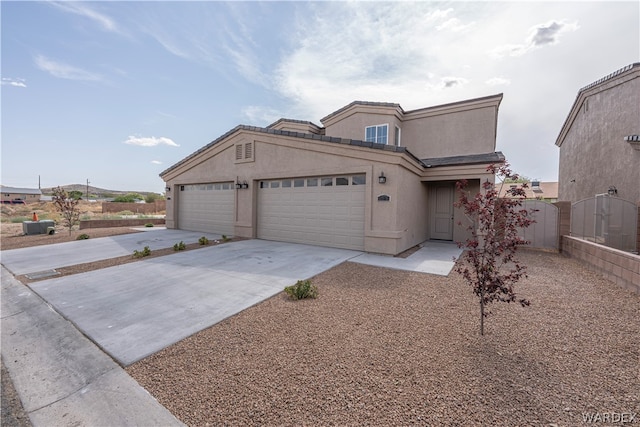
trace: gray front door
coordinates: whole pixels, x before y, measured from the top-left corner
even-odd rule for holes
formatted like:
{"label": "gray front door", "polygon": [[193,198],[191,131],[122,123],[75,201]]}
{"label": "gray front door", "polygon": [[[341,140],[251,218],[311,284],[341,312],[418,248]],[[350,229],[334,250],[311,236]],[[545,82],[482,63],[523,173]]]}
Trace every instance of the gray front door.
{"label": "gray front door", "polygon": [[453,183],[434,183],[431,187],[429,202],[430,210],[430,235],[431,239],[446,240],[453,240],[453,203],[455,187]]}

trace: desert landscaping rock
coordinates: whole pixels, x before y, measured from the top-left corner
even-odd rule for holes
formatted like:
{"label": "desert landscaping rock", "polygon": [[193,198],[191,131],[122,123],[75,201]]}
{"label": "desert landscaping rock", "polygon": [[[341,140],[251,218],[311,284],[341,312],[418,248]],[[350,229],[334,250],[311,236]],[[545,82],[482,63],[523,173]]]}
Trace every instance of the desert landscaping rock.
{"label": "desert landscaping rock", "polygon": [[[516,286],[518,295],[532,300],[527,309],[514,304],[495,304],[490,307],[493,313],[486,321],[486,336],[479,336],[478,302],[470,288],[455,272],[446,277],[381,268],[346,262],[311,279],[321,292],[316,300],[291,301],[282,293],[128,367],[126,371],[177,417],[189,425],[329,425],[560,426],[584,425],[584,415],[626,413],[640,420],[640,297],[586,270],[581,264],[554,253],[523,251],[519,255],[529,267],[529,276]],[[12,416],[29,424],[15,397],[4,400],[2,424],[11,425]],[[91,266],[74,266],[77,273]],[[2,249],[8,239],[3,230]],[[3,382],[3,398],[9,388]]]}
{"label": "desert landscaping rock", "polygon": [[470,288],[454,273],[446,277],[384,269],[347,262],[313,278],[320,291],[319,299],[291,302],[282,293],[127,368],[128,372],[176,416],[189,425],[522,425],[582,425],[583,414],[613,412],[640,413],[640,321],[640,298],[585,270],[580,264],[556,254],[524,251],[520,256],[529,266],[529,276],[517,288],[519,295],[531,299],[532,307],[504,304],[492,304],[484,338],[479,335],[479,306]]}

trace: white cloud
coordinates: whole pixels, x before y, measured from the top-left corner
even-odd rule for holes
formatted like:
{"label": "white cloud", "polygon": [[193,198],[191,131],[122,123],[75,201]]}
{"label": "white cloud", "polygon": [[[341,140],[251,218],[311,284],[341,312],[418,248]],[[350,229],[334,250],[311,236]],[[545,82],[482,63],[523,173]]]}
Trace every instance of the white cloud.
{"label": "white cloud", "polygon": [[63,1],[65,2],[57,1],[59,2],[54,1],[49,3],[49,4],[67,12],[82,16],[90,19],[96,22],[104,29],[108,31],[119,33],[121,32],[116,23],[112,19],[88,6],[86,2],[75,2]]}
{"label": "white cloud", "polygon": [[1,83],[3,85],[7,85],[15,87],[21,87],[25,88],[27,87],[26,82],[26,80],[21,78],[2,78]]}
{"label": "white cloud", "polygon": [[450,88],[456,86],[460,86],[465,85],[469,83],[469,80],[466,79],[461,77],[456,77],[451,76],[447,77],[443,77],[441,80],[441,87],[444,88]]}
{"label": "white cloud", "polygon": [[564,21],[551,21],[543,24],[539,24],[531,28],[529,34],[524,43],[520,44],[508,44],[499,46],[491,50],[490,53],[494,58],[501,58],[505,56],[510,56],[514,57],[521,56],[531,51],[547,45],[554,45],[558,43],[561,34],[578,30],[580,28],[577,22],[570,23]]}
{"label": "white cloud", "polygon": [[129,136],[127,140],[122,143],[131,145],[135,145],[145,147],[152,147],[160,145],[164,145],[176,147],[179,147],[179,145],[169,138],[163,137],[155,137],[153,136],[149,137]]}
{"label": "white cloud", "polygon": [[508,79],[501,77],[492,77],[494,78],[487,79],[485,82],[486,85],[491,86],[510,85],[511,83],[512,82]]}
{"label": "white cloud", "polygon": [[455,32],[459,32],[468,30],[474,26],[476,22],[472,22],[467,24],[462,23],[461,19],[456,18],[452,18],[435,27],[439,31],[443,30],[447,30]]}
{"label": "white cloud", "polygon": [[48,72],[55,77],[73,80],[90,81],[103,81],[103,77],[99,74],[90,72],[76,67],[49,59],[42,55],[37,55],[34,59],[36,66],[42,70]]}
{"label": "white cloud", "polygon": [[163,162],[156,160],[152,160],[151,163],[154,164],[158,165],[163,164]]}
{"label": "white cloud", "polygon": [[247,106],[242,109],[242,113],[248,120],[250,124],[254,124],[259,125],[266,126],[286,116],[286,115],[279,111],[272,108],[259,106]]}

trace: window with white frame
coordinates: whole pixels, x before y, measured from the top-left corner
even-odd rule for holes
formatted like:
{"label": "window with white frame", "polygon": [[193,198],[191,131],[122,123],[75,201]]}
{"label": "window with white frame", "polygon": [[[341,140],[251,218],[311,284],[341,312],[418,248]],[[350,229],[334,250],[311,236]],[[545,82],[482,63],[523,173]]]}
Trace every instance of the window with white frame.
{"label": "window with white frame", "polygon": [[369,126],[365,128],[365,141],[370,142],[382,144],[388,144],[388,124],[382,124],[384,125]]}
{"label": "window with white frame", "polygon": [[400,146],[401,144],[401,129],[397,126],[395,126],[395,140],[394,142],[396,146]]}

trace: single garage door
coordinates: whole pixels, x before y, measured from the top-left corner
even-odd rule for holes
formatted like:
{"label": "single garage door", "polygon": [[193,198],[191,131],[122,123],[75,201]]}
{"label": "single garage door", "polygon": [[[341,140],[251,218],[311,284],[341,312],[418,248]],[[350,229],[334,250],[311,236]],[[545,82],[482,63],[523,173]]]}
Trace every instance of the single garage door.
{"label": "single garage door", "polygon": [[258,208],[257,237],[263,239],[359,250],[364,250],[364,232],[366,176],[362,174],[330,177],[315,177],[261,181],[258,190]]}
{"label": "single garage door", "polygon": [[213,183],[189,185],[180,185],[178,200],[178,228],[183,230],[198,231],[219,234],[232,235],[234,231],[234,221],[235,191],[232,181],[223,183]]}

